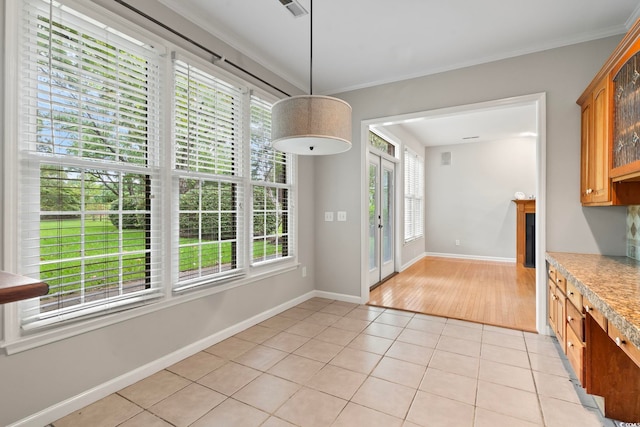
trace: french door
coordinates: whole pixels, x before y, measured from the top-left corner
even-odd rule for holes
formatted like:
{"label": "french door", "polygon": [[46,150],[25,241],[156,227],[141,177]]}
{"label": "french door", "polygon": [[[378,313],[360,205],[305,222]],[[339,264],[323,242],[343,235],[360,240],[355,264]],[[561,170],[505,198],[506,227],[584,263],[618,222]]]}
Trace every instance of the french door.
{"label": "french door", "polygon": [[370,152],[369,159],[369,285],[371,289],[394,273],[395,269],[395,240],[395,163]]}

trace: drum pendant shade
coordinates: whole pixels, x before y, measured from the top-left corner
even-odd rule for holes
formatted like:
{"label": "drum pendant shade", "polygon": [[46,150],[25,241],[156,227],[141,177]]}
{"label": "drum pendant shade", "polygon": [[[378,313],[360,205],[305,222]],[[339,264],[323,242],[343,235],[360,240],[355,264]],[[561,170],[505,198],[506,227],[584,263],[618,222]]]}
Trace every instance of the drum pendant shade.
{"label": "drum pendant shade", "polygon": [[342,100],[328,96],[308,95],[286,98],[275,103],[272,108],[272,146],[277,150],[293,154],[308,155],[322,155],[335,154],[347,151],[351,148],[351,114],[352,110],[349,104]]}

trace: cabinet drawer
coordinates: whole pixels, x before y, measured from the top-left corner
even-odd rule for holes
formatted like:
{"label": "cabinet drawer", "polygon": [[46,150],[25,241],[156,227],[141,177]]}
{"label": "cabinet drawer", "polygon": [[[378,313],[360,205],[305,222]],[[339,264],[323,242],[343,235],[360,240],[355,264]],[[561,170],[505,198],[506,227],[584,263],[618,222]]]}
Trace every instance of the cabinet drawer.
{"label": "cabinet drawer", "polygon": [[612,323],[609,323],[608,328],[608,334],[611,339],[634,361],[636,365],[640,366],[640,350],[631,343],[628,340]]}
{"label": "cabinet drawer", "polygon": [[604,331],[607,332],[607,320],[601,312],[590,304],[589,301],[583,298],[583,305],[585,313],[589,313]]}
{"label": "cabinet drawer", "polygon": [[555,284],[556,280],[556,268],[550,264],[546,264],[548,265],[548,276]]}
{"label": "cabinet drawer", "polygon": [[567,297],[575,307],[580,309],[581,312],[583,305],[582,300],[582,296],[579,291],[575,288],[573,284],[567,281],[566,286],[566,295]]}
{"label": "cabinet drawer", "polygon": [[572,328],[567,328],[566,335],[566,352],[567,358],[573,368],[575,373],[581,384],[584,384],[585,380],[584,362],[585,346],[581,340],[577,337]]}
{"label": "cabinet drawer", "polygon": [[567,312],[567,329],[571,328],[581,342],[585,342],[584,325],[584,318],[580,310],[578,310],[572,303],[568,303],[566,308]]}
{"label": "cabinet drawer", "polygon": [[558,289],[560,289],[561,292],[566,295],[566,280],[564,276],[559,272],[556,271],[556,281]]}

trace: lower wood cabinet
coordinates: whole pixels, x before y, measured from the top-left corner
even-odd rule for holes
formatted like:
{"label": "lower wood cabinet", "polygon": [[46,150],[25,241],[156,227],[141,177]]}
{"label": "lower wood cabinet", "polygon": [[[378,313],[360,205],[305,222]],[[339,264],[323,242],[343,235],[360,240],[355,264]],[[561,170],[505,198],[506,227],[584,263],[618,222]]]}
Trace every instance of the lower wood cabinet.
{"label": "lower wood cabinet", "polygon": [[[559,343],[565,353],[566,351],[566,342],[565,338],[566,322],[566,298],[565,294],[566,290],[565,279],[562,275],[551,269],[548,279],[549,297],[549,324],[558,338]],[[553,275],[550,273],[553,271]]]}
{"label": "lower wood cabinet", "polygon": [[[604,397],[605,403],[605,416],[610,418],[629,423],[636,423],[640,418],[640,368],[612,338],[588,312],[586,318],[585,380],[584,385],[588,393]],[[607,328],[611,331],[613,324]]]}
{"label": "lower wood cabinet", "polygon": [[605,399],[604,412],[606,417],[629,423],[640,422],[640,350],[631,343],[600,311],[593,307],[571,282],[567,282],[564,276],[554,268],[550,267],[548,279],[549,324],[556,336],[577,378],[589,394],[601,396]]}
{"label": "lower wood cabinet", "polygon": [[581,342],[585,342],[584,323],[584,316],[580,310],[572,303],[568,303],[566,306],[567,317],[566,318],[567,325],[567,329],[571,329],[573,332]]}
{"label": "lower wood cabinet", "polygon": [[638,365],[640,366],[640,350],[632,344],[628,342],[628,339],[611,323],[608,328],[608,335],[619,348],[623,350],[624,353]]}
{"label": "lower wood cabinet", "polygon": [[585,378],[585,364],[584,359],[586,346],[582,339],[578,337],[572,328],[567,328],[566,333],[566,355],[575,373],[581,384],[584,384]]}

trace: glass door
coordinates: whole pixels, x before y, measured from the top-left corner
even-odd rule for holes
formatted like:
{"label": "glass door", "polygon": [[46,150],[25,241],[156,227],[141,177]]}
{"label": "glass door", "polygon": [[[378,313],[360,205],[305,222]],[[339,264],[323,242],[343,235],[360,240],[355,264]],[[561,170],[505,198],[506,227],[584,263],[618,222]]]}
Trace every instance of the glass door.
{"label": "glass door", "polygon": [[394,191],[395,185],[395,164],[375,154],[370,154],[369,169],[369,286],[374,287],[388,277],[393,274],[395,269],[394,258],[395,243],[394,239],[395,221]]}

